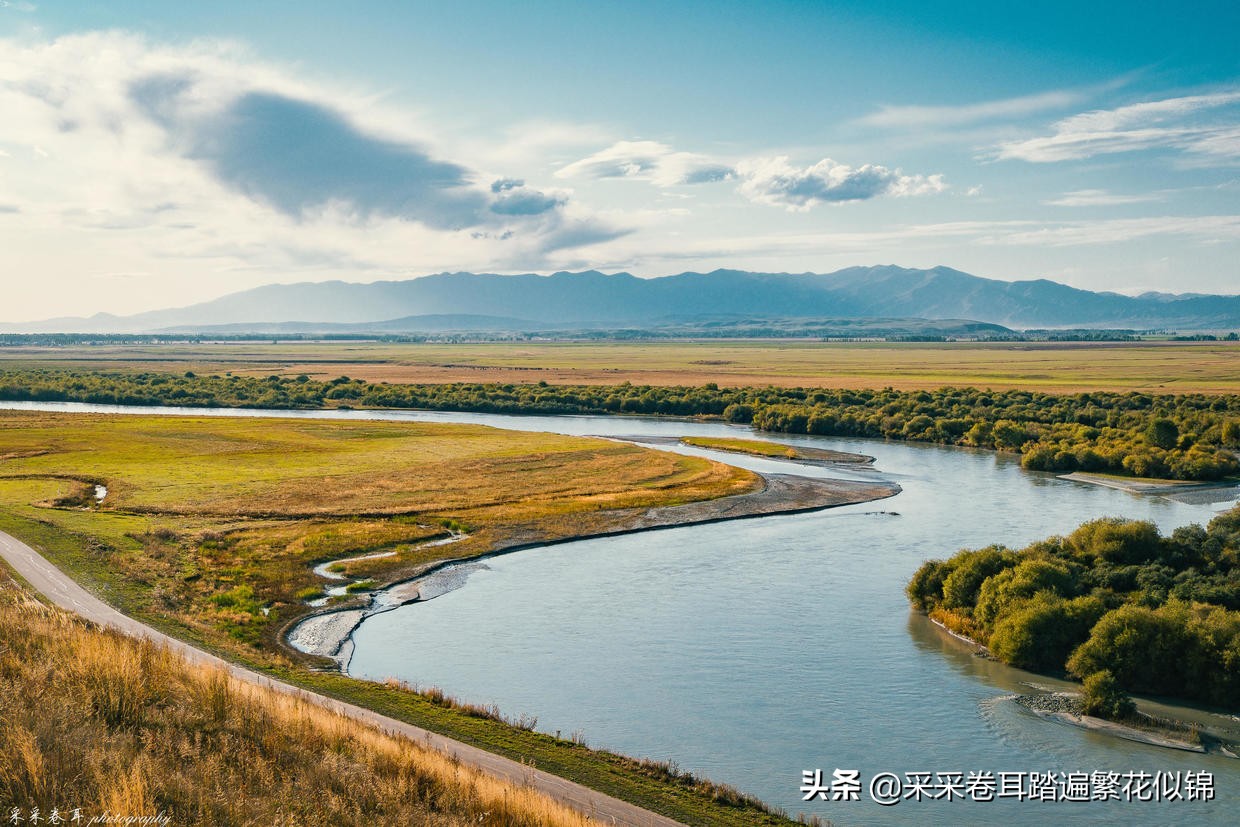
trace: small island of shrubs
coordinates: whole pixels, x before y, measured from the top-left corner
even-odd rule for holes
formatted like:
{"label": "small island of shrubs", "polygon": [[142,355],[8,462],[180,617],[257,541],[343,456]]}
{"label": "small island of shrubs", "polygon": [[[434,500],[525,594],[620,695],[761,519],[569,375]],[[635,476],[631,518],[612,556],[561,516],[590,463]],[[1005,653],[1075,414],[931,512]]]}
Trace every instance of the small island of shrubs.
{"label": "small island of shrubs", "polygon": [[1124,693],[1135,692],[1186,699],[1233,710],[1240,709],[1240,506],[1214,518],[1206,528],[1190,524],[1164,537],[1151,522],[1111,518],[1087,522],[1068,535],[1036,542],[1018,551],[999,546],[961,551],[949,559],[926,561],[908,584],[907,593],[914,606],[949,629],[987,647],[994,658],[1010,665],[1044,673],[1066,673],[1084,681],[1091,713],[1116,718],[1132,712]]}

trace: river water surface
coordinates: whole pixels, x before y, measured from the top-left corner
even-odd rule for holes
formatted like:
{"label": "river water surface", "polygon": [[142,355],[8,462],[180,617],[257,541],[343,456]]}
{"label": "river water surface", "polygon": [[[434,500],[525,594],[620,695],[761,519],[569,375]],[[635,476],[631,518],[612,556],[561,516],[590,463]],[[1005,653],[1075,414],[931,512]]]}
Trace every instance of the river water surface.
{"label": "river water surface", "polygon": [[[478,704],[496,704],[508,717],[536,716],[543,732],[581,733],[590,745],[662,760],[736,786],[790,812],[816,813],[840,825],[961,823],[1064,824],[1235,824],[1240,761],[1141,745],[1037,719],[1006,699],[1015,693],[1062,683],[986,661],[910,610],[902,588],[923,560],[993,543],[1017,547],[1108,514],[1153,520],[1164,530],[1208,519],[1234,504],[1235,488],[1222,501],[1193,503],[1128,493],[1024,471],[1014,459],[989,452],[878,441],[761,435],[786,442],[874,455],[876,472],[845,472],[687,449],[757,470],[893,480],[904,489],[896,497],[856,506],[579,541],[492,558],[457,590],[369,618],[356,632],[350,674],[373,679],[397,678]],[[858,802],[801,801],[802,772],[858,769],[864,783],[878,773],[1210,772],[1216,789],[1214,802],[957,802],[907,800],[886,808],[873,802],[864,786]],[[408,412],[262,412],[38,404],[39,409],[470,422],[517,429],[620,436],[746,435],[747,429],[722,424],[605,417],[529,417]]]}

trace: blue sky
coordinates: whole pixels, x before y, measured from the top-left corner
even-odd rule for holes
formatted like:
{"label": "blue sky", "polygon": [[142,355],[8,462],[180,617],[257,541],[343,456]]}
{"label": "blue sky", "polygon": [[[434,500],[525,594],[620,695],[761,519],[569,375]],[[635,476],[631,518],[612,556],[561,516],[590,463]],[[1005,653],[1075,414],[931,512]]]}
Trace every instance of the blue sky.
{"label": "blue sky", "polygon": [[445,270],[515,272],[594,268],[650,276],[720,267],[822,273],[854,264],[948,265],[994,279],[1050,278],[1090,289],[1240,293],[1240,4],[985,3],[633,2],[589,3],[47,3],[0,1],[0,264],[7,275],[5,321],[179,305],[273,281],[401,278]]}

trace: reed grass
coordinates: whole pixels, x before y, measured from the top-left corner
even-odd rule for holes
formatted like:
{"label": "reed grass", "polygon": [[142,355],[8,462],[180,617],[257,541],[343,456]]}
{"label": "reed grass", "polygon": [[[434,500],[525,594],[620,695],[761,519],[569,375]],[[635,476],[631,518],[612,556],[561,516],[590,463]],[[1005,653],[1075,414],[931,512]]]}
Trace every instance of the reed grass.
{"label": "reed grass", "polygon": [[429,825],[585,825],[588,819],[528,787],[495,779],[415,742],[371,728],[298,698],[239,681],[220,668],[192,665],[163,648],[99,628],[37,602],[10,582],[0,588],[0,777],[0,801],[9,807],[66,813],[78,807],[86,817],[106,813],[138,817],[166,815],[176,825],[412,824]]}

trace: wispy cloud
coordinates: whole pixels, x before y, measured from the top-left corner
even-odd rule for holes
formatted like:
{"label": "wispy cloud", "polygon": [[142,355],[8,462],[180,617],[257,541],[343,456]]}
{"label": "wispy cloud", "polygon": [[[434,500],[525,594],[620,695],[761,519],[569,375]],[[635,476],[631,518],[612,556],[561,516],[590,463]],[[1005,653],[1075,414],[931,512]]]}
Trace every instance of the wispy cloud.
{"label": "wispy cloud", "polygon": [[1170,237],[1211,244],[1240,241],[1240,215],[1212,215],[1189,218],[1173,216],[1130,219],[1109,219],[1051,222],[1028,219],[918,223],[871,230],[783,233],[760,233],[679,241],[672,248],[645,251],[649,256],[663,260],[728,260],[795,258],[829,249],[834,254],[859,254],[870,257],[876,249],[913,247],[920,250],[951,250],[966,244],[976,248],[1097,247],[1157,237]]}
{"label": "wispy cloud", "polygon": [[1201,95],[1186,96],[1139,103],[1112,109],[1090,111],[1066,118],[1052,125],[1052,134],[1001,143],[995,153],[997,158],[1042,163],[1085,159],[1093,156],[1156,149],[1172,149],[1217,158],[1240,158],[1240,90]]}
{"label": "wispy cloud", "polygon": [[557,177],[564,178],[582,177],[595,179],[630,178],[645,180],[666,187],[685,184],[700,184],[726,180],[735,174],[731,167],[698,154],[676,151],[668,145],[654,141],[620,141],[591,155],[566,165],[556,172]]}
{"label": "wispy cloud", "polygon": [[748,160],[737,165],[737,173],[742,181],[740,192],[753,201],[787,208],[792,211],[805,211],[818,204],[866,200],[885,195],[910,196],[938,193],[948,188],[941,175],[904,175],[901,171],[871,164],[855,167],[838,163],[828,158],[804,168],[792,166],[786,156]]}
{"label": "wispy cloud", "polygon": [[1161,196],[1154,194],[1119,194],[1097,189],[1083,189],[1064,193],[1061,197],[1042,202],[1051,206],[1076,207],[1107,206],[1150,202],[1161,200]]}
{"label": "wispy cloud", "polygon": [[1206,243],[1220,243],[1240,240],[1240,215],[1209,215],[1205,216],[1167,216],[1075,222],[1053,223],[1032,222],[1024,229],[1015,228],[979,239],[980,243],[1032,246],[1044,245],[1062,246],[1101,245],[1126,242],[1152,237],[1175,236]]}
{"label": "wispy cloud", "polygon": [[909,105],[903,106],[882,106],[878,111],[857,120],[858,124],[887,128],[939,127],[969,124],[985,121],[1020,118],[1054,109],[1063,109],[1080,103],[1086,96],[1080,91],[1058,90],[1031,95],[962,105],[942,106]]}

